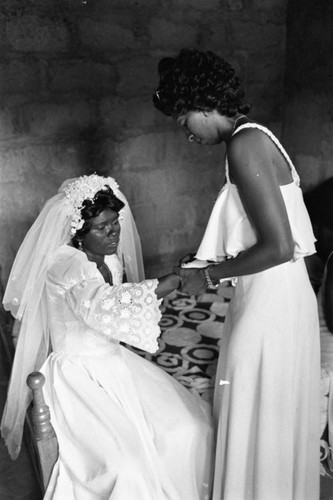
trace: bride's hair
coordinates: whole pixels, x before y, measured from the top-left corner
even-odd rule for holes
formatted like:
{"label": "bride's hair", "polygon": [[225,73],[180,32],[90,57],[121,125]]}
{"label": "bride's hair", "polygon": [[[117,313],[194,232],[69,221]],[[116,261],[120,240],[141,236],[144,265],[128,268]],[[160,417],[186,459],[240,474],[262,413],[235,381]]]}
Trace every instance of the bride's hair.
{"label": "bride's hair", "polygon": [[177,57],[162,58],[158,66],[158,71],[160,79],[159,86],[153,96],[153,102],[156,108],[167,116],[183,114],[190,110],[205,111],[217,110],[222,115],[233,116],[238,112],[246,115],[252,107],[245,100],[245,91],[232,66],[222,58],[210,51],[204,52],[193,49],[182,49]]}
{"label": "bride's hair", "polygon": [[73,247],[78,247],[78,240],[90,232],[91,226],[90,219],[98,216],[103,211],[108,208],[118,213],[125,205],[121,200],[117,198],[110,187],[106,185],[105,189],[101,190],[97,192],[92,200],[86,200],[82,203],[81,216],[84,221],[84,223],[81,229],[77,230],[72,240]]}

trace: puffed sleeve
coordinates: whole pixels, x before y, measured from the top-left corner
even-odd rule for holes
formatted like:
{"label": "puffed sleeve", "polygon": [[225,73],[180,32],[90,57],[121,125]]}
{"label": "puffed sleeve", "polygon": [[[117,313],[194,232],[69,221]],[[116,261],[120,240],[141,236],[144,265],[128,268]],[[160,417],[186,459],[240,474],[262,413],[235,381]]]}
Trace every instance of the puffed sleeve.
{"label": "puffed sleeve", "polygon": [[123,342],[143,350],[153,353],[158,349],[157,339],[160,334],[159,322],[161,318],[159,306],[161,302],[154,293],[158,283],[157,279],[146,280],[139,283],[128,283],[111,286],[105,283],[94,263],[89,262],[83,254],[75,249],[66,249],[63,255],[59,254],[49,269],[48,278],[52,284],[57,294],[61,294],[71,308],[76,317],[84,322],[97,333]]}

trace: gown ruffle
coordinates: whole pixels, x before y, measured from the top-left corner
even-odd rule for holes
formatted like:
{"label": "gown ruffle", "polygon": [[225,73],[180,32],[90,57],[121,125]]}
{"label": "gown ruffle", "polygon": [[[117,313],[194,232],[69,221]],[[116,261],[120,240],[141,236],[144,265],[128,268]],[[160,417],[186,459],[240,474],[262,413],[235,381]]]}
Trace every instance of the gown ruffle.
{"label": "gown ruffle", "polygon": [[[227,258],[236,257],[238,253],[254,245],[257,241],[256,234],[242,203],[236,185],[230,182],[228,163],[226,159],[226,177],[227,181],[221,190],[215,203],[202,241],[196,253],[196,259],[211,261],[221,261]],[[276,145],[284,156],[290,167],[293,178],[293,182],[287,185],[281,186],[281,193],[284,200],[295,245],[294,252],[294,260],[316,253],[315,241],[309,216],[305,208],[299,177],[288,155],[276,137],[267,129],[257,124],[249,123],[238,128],[237,132],[245,128],[257,128],[268,135]]]}

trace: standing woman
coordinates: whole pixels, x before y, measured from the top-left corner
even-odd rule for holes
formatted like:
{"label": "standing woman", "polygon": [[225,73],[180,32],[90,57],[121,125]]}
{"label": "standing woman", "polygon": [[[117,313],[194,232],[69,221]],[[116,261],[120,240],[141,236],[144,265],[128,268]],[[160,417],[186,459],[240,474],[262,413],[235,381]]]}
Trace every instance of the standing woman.
{"label": "standing woman", "polygon": [[208,286],[218,285],[220,280],[233,278],[234,288],[225,323],[216,380],[214,413],[217,429],[217,442],[213,500],[315,500],[319,498],[319,394],[320,372],[319,335],[316,300],[304,264],[304,257],[315,252],[313,232],[303,199],[298,175],[289,157],[275,136],[266,128],[247,117],[250,107],[245,100],[245,93],[232,67],[220,57],[211,52],[183,49],[176,58],[162,58],[158,67],[160,82],[153,99],[155,107],[168,116],[173,116],[186,133],[189,141],[205,145],[226,144],[225,183],[216,201],[195,261],[181,271],[184,292],[200,296]]}

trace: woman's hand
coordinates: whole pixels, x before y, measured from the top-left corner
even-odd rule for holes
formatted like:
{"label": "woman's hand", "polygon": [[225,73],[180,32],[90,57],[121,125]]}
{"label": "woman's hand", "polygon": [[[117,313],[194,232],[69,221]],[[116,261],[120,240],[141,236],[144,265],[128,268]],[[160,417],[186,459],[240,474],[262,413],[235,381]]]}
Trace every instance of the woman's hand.
{"label": "woman's hand", "polygon": [[188,295],[192,295],[196,296],[197,301],[200,301],[206,291],[207,287],[207,283],[205,275],[203,269],[197,268],[178,268],[177,273],[180,277],[180,285],[178,289],[179,291]]}
{"label": "woman's hand", "polygon": [[176,268],[174,272],[164,276],[158,278],[158,285],[155,291],[156,294],[158,299],[163,298],[179,287],[180,283],[180,278],[177,271]]}
{"label": "woman's hand", "polygon": [[195,254],[193,253],[188,253],[179,260],[179,266],[183,265],[181,264],[186,264],[194,260]]}

